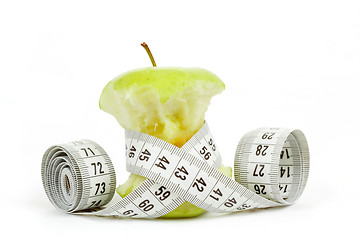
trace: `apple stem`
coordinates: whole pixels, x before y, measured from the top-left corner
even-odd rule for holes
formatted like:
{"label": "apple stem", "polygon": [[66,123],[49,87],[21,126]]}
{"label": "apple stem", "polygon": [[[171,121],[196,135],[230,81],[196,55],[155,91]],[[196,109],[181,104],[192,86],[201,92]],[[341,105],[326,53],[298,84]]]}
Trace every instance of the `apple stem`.
{"label": "apple stem", "polygon": [[143,46],[148,54],[153,66],[153,67],[157,67],[155,61],[151,52],[148,46],[144,41],[141,45],[142,46]]}

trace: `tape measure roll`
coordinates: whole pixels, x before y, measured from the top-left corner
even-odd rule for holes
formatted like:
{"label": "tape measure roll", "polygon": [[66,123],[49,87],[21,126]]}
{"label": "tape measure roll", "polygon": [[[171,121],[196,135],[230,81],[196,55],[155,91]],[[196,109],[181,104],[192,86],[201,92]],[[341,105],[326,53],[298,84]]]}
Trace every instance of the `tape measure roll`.
{"label": "tape measure roll", "polygon": [[283,204],[291,204],[300,196],[304,189],[306,184],[309,172],[309,151],[307,142],[303,133],[299,130],[295,130],[276,128],[261,128],[254,131],[247,133],[240,141],[237,147],[235,158],[234,172],[235,180],[240,183],[245,187],[262,196]]}
{"label": "tape measure roll", "polygon": [[218,149],[206,123],[181,149],[158,138],[142,133],[126,130],[125,138],[126,152],[126,166],[128,171],[148,178],[142,184],[124,198],[108,204],[113,197],[116,185],[114,168],[105,151],[97,144],[88,140],[84,140],[50,147],[44,154],[42,165],[42,174],[43,184],[48,197],[55,207],[65,212],[105,216],[144,218],[155,218],[166,214],[187,201],[206,210],[216,212],[231,212],[257,208],[264,208],[292,204],[301,194],[306,184],[309,170],[309,153],[305,135],[299,130],[294,130],[278,128],[263,128],[247,133],[239,142],[235,156],[234,174],[236,182],[217,170],[221,163],[221,158]]}
{"label": "tape measure roll", "polygon": [[116,180],[114,168],[110,159],[104,150],[95,142],[88,140],[82,140],[69,143],[57,145],[50,148],[45,152],[42,164],[42,179],[44,188],[49,199],[55,207],[63,211],[70,212],[74,212],[90,208],[104,205],[110,202],[114,194],[116,186]]}

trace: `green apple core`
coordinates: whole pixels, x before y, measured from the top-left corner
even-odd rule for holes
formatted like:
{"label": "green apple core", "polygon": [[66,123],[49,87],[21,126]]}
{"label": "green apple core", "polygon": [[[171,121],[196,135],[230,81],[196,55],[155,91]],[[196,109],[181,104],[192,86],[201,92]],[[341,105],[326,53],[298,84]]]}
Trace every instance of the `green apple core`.
{"label": "green apple core", "polygon": [[[104,89],[100,98],[100,108],[114,116],[123,128],[144,133],[157,137],[179,147],[186,143],[204,124],[205,114],[210,103],[211,98],[224,90],[224,83],[214,74],[204,69],[198,68],[162,67],[152,67],[136,69],[125,73],[117,77],[108,83]],[[164,217],[189,217],[201,214],[204,210],[196,207],[190,203],[186,202]],[[124,196],[130,192],[144,180],[143,177],[131,174],[127,182],[119,187],[117,190],[120,195]],[[231,174],[231,168],[222,167],[219,169],[227,175]]]}
{"label": "green apple core", "polygon": [[206,70],[199,68],[154,67],[138,69],[122,74],[107,84],[100,98],[100,108],[105,111],[113,115],[124,128],[149,134],[157,137],[178,146],[182,146],[188,139],[202,127],[204,121],[205,113],[212,97],[221,92],[224,88],[223,82],[214,74]]}

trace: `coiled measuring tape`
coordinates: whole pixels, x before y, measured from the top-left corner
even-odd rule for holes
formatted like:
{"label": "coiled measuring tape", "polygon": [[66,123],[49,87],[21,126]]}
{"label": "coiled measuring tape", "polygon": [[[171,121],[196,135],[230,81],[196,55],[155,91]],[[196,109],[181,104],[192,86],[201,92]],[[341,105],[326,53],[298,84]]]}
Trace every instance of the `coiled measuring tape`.
{"label": "coiled measuring tape", "polygon": [[165,141],[143,133],[127,130],[125,134],[126,156],[126,166],[128,171],[148,178],[142,184],[124,198],[108,204],[114,195],[116,184],[114,167],[105,151],[95,142],[88,140],[84,140],[58,145],[51,147],[45,152],[42,163],[42,180],[47,196],[55,207],[65,212],[105,216],[141,218],[155,218],[165,215],[187,201],[210,212],[233,212],[251,209],[289,205],[299,198],[305,187],[309,172],[309,152],[306,139],[302,131],[280,128],[261,128],[247,133],[240,141],[237,147],[234,162],[234,169],[235,181],[217,170],[221,163],[221,157],[218,149],[206,123],[183,147],[179,148]]}

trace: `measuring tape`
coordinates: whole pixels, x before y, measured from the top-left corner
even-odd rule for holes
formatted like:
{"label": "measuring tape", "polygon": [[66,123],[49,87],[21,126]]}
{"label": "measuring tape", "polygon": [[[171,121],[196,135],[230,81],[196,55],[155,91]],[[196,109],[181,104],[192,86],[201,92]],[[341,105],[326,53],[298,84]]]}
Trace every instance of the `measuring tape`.
{"label": "measuring tape", "polygon": [[183,147],[179,148],[165,141],[143,133],[126,130],[125,135],[126,165],[127,171],[143,176],[147,178],[142,184],[124,198],[117,196],[119,200],[113,200],[116,184],[116,178],[114,168],[106,152],[95,142],[88,140],[84,140],[52,146],[45,152],[42,163],[42,180],[47,196],[55,207],[65,212],[90,215],[141,218],[157,218],[170,212],[186,201],[208,211],[215,212],[233,212],[251,209],[289,205],[299,198],[305,187],[309,171],[309,152],[306,139],[302,131],[280,128],[261,128],[247,133],[240,141],[237,147],[234,162],[234,169],[235,181],[217,170],[221,164],[221,155],[206,123]]}

